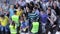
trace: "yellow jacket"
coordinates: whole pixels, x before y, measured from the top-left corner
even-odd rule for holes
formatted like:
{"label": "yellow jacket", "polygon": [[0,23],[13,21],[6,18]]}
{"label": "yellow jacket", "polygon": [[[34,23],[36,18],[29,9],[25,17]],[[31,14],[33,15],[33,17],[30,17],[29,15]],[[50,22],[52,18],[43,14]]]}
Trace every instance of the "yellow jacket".
{"label": "yellow jacket", "polygon": [[8,23],[8,17],[6,15],[4,19],[3,20],[0,16],[0,22],[2,26],[6,26]]}
{"label": "yellow jacket", "polygon": [[23,10],[21,8],[20,12],[19,10],[15,10],[18,12],[16,13],[19,17],[20,16],[23,14]]}

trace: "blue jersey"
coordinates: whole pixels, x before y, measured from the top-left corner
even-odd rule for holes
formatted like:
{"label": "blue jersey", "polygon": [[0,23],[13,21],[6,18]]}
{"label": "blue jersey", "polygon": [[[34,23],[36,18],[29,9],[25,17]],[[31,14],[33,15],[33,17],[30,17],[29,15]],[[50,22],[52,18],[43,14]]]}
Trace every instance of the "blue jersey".
{"label": "blue jersey", "polygon": [[48,22],[47,21],[47,19],[48,15],[46,14],[41,15],[40,13],[41,22],[44,23]]}

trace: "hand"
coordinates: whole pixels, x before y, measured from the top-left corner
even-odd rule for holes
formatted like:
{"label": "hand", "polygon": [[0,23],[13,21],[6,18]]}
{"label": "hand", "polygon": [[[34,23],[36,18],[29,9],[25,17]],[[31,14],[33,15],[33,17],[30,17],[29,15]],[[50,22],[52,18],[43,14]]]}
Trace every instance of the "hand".
{"label": "hand", "polygon": [[51,26],[54,28],[56,25]]}
{"label": "hand", "polygon": [[53,24],[55,23],[51,20],[50,23]]}

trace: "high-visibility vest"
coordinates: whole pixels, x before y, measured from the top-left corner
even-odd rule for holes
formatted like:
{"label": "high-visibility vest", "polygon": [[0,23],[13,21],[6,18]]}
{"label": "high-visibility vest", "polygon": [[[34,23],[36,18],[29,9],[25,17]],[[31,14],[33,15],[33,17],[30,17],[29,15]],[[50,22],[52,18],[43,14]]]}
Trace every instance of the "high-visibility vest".
{"label": "high-visibility vest", "polygon": [[15,28],[13,28],[14,26],[10,24],[9,29],[10,27],[10,33],[12,34],[16,34],[17,32],[17,27],[15,25]]}
{"label": "high-visibility vest", "polygon": [[33,33],[37,33],[39,28],[39,22],[33,22],[32,25],[33,26],[31,32]]}
{"label": "high-visibility vest", "polygon": [[12,16],[12,22],[13,20],[18,27],[19,25],[19,16],[15,15]]}

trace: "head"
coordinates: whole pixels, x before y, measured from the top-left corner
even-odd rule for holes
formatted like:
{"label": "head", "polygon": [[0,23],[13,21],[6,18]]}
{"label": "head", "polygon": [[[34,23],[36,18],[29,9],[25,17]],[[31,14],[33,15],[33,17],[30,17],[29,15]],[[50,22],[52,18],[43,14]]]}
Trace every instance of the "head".
{"label": "head", "polygon": [[29,7],[26,6],[26,10],[29,10]]}
{"label": "head", "polygon": [[5,0],[4,3],[5,7],[7,4]]}
{"label": "head", "polygon": [[24,13],[23,16],[24,17],[26,17]]}
{"label": "head", "polygon": [[15,22],[13,20],[12,25],[15,26]]}
{"label": "head", "polygon": [[33,6],[37,9],[38,8],[38,4],[36,4]]}
{"label": "head", "polygon": [[56,3],[53,3],[53,6],[54,8],[58,6],[57,5]]}
{"label": "head", "polygon": [[4,14],[1,14],[1,18],[5,19],[3,18],[5,17]]}
{"label": "head", "polygon": [[51,6],[47,6],[49,7],[46,9],[50,11],[51,10]]}
{"label": "head", "polygon": [[21,22],[25,21],[24,20],[23,16],[21,16],[20,19]]}
{"label": "head", "polygon": [[28,13],[30,9],[27,7],[26,8],[26,12]]}
{"label": "head", "polygon": [[10,8],[13,9],[14,9],[14,5],[10,5]]}
{"label": "head", "polygon": [[48,10],[47,12],[50,16],[51,14],[51,7],[49,6],[47,10]]}
{"label": "head", "polygon": [[29,3],[26,3],[26,7],[30,7]]}
{"label": "head", "polygon": [[34,6],[34,4],[31,0],[30,5],[30,6]]}
{"label": "head", "polygon": [[34,6],[33,11],[36,11],[36,8]]}
{"label": "head", "polygon": [[14,13],[16,16],[16,12],[17,12],[15,9]]}
{"label": "head", "polygon": [[16,3],[16,7],[19,7],[19,5],[20,4]]}
{"label": "head", "polygon": [[21,9],[21,7],[18,7],[19,12]]}
{"label": "head", "polygon": [[26,14],[23,14],[24,21],[26,18]]}
{"label": "head", "polygon": [[45,13],[43,9],[42,8],[40,13],[42,14]]}

